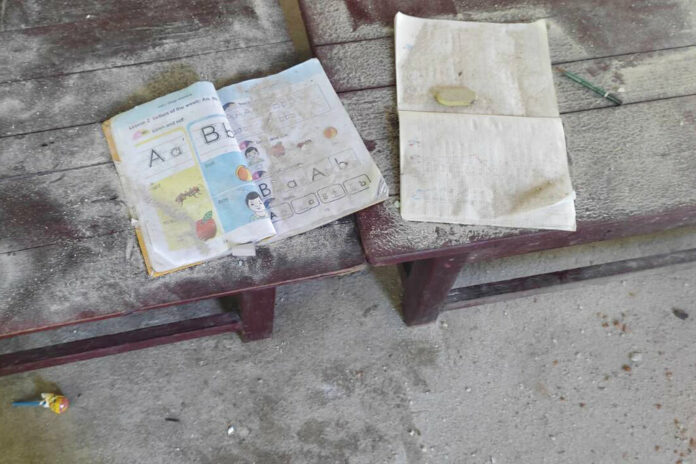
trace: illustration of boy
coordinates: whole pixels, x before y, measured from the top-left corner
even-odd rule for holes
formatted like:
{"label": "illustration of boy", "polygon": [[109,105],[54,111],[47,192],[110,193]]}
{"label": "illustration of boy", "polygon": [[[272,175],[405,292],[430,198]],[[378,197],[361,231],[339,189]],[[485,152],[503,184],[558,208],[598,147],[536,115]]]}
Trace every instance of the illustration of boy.
{"label": "illustration of boy", "polygon": [[259,219],[263,219],[268,217],[268,214],[264,204],[259,194],[255,192],[249,192],[246,197],[246,202],[247,206],[253,213],[250,217],[251,221]]}
{"label": "illustration of boy", "polygon": [[248,147],[245,151],[245,156],[249,165],[251,165],[257,163],[261,161],[261,157],[259,152],[257,148],[250,146],[252,147]]}

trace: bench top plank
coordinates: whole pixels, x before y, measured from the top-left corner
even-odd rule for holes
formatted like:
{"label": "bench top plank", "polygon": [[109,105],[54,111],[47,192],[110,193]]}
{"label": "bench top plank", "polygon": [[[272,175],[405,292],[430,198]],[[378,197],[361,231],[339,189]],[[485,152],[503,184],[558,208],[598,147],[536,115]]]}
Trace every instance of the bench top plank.
{"label": "bench top plank", "polygon": [[353,219],[349,217],[312,231],[257,249],[257,256],[248,258],[224,257],[157,278],[148,277],[132,230],[0,254],[0,266],[3,275],[0,281],[0,338],[70,324],[122,315],[132,312],[259,288],[349,272],[360,269],[364,262]]}
{"label": "bench top plank", "polygon": [[570,61],[696,45],[696,22],[692,0],[665,0],[658,2],[647,0],[614,0],[607,2],[580,0],[573,1],[553,0],[500,0],[493,2],[485,0],[454,0],[425,2],[404,0],[300,0],[311,42],[314,46],[371,40],[393,41],[393,18],[397,11],[421,17],[493,22],[527,22],[544,18],[548,22],[551,57],[554,62]]}
{"label": "bench top plank", "polygon": [[[281,9],[273,6],[273,0],[227,2],[219,0],[195,3],[184,0],[165,2],[159,1],[145,9],[141,6],[136,8],[114,8],[119,1],[104,2],[105,11],[82,14],[67,21],[61,17],[61,12],[80,11],[79,4],[72,7],[58,5],[51,11],[58,22],[36,21],[38,25],[16,29],[5,23],[5,30],[0,29],[0,62],[12,65],[0,67],[0,82],[13,81],[170,59],[189,55],[227,50],[230,55],[236,49],[289,41]],[[11,23],[17,21],[16,12],[8,17]],[[11,14],[20,2],[10,2],[15,5]],[[86,11],[92,11],[87,4]]]}
{"label": "bench top plank", "polygon": [[[610,2],[591,9],[592,2],[565,3],[540,1],[490,3],[464,0],[445,3],[444,11],[429,3],[389,1],[367,7],[367,2],[346,0],[321,3],[314,0],[301,0],[315,52],[341,93],[342,99],[389,184],[392,197],[384,203],[357,214],[362,240],[369,261],[374,264],[392,264],[409,260],[466,253],[470,261],[480,260],[658,230],[696,222],[696,165],[693,155],[696,145],[696,121],[694,109],[696,86],[692,77],[696,68],[696,22],[686,1],[663,2],[658,8],[646,2]],[[549,20],[549,40],[553,60],[613,91],[621,90],[627,105],[617,108],[583,88],[559,76],[555,76],[559,106],[565,128],[572,181],[578,196],[576,201],[578,228],[576,233],[484,227],[404,221],[399,214],[398,119],[395,106],[392,15],[399,10],[419,16],[485,21],[527,21],[545,17]],[[634,13],[649,11],[641,21],[641,40],[628,33],[636,27]],[[587,38],[587,32],[596,29],[599,38]],[[678,17],[686,12],[690,19]],[[614,17],[611,25],[605,20]]]}
{"label": "bench top plank", "polygon": [[[125,207],[120,183],[114,168],[99,123],[120,112],[200,80],[211,80],[218,86],[275,72],[296,63],[298,58],[286,33],[281,8],[272,0],[222,2],[218,0],[196,2],[183,8],[191,14],[165,13],[166,25],[163,29],[131,21],[131,13],[119,10],[126,4],[153,22],[157,5],[171,8],[171,3],[157,0],[147,6],[141,2],[91,1],[66,2],[49,1],[61,14],[54,18],[29,4],[9,3],[0,34],[18,49],[25,38],[37,36],[39,41],[52,40],[56,31],[79,31],[89,23],[104,37],[94,57],[66,50],[63,43],[58,53],[21,57],[22,53],[0,51],[0,59],[8,62],[7,68],[33,70],[29,74],[13,73],[10,80],[0,84],[0,296],[0,337],[126,314],[130,312],[357,270],[365,263],[352,216],[278,243],[260,247],[255,258],[224,257],[159,278],[148,277]],[[122,26],[126,38],[110,37],[109,30]],[[163,39],[150,48],[147,37]],[[204,45],[207,41],[224,48],[218,51]],[[132,39],[142,33],[143,42]]]}
{"label": "bench top plank", "polygon": [[250,47],[238,50],[218,52],[162,61],[40,78],[0,84],[0,137],[100,122],[138,105],[167,94],[201,80],[209,80],[219,87],[235,82],[276,72],[297,63],[292,43],[288,41],[284,43]]}
{"label": "bench top plank", "polygon": [[104,135],[100,123],[94,123],[85,125],[40,131],[23,135],[9,136],[3,138],[0,153],[0,181],[11,178],[17,179],[38,174],[48,174],[97,165],[111,163],[111,156],[105,143]]}
{"label": "bench top plank", "polygon": [[[251,0],[210,0],[193,2],[181,0],[150,0],[146,2],[139,0],[72,0],[68,2],[64,0],[41,0],[40,2],[30,1],[12,1],[6,2],[1,30],[8,31],[79,22],[84,19],[108,19],[118,23],[125,13],[135,12],[142,16],[155,16],[166,14],[163,10],[176,7],[186,9],[189,13],[191,20],[195,20],[197,11],[205,11],[211,8],[220,7],[227,2],[239,10],[246,9],[242,14],[249,13],[248,6]],[[261,13],[264,14],[275,14],[275,10]]]}

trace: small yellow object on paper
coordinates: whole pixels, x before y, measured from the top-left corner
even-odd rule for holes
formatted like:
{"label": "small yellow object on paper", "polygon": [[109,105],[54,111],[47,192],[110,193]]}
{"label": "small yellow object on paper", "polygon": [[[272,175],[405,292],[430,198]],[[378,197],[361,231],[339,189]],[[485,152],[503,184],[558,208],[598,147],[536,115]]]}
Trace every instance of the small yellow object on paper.
{"label": "small yellow object on paper", "polygon": [[476,93],[467,87],[461,86],[457,87],[433,87],[432,89],[434,96],[438,103],[445,106],[469,106],[476,98]]}

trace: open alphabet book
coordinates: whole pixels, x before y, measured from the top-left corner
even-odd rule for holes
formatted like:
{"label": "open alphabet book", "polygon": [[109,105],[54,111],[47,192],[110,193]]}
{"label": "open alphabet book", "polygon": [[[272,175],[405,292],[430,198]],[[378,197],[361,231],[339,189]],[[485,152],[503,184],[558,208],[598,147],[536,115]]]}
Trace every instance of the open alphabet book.
{"label": "open alphabet book", "polygon": [[216,91],[211,82],[200,82],[122,113],[105,122],[103,126],[131,213],[149,274],[159,275],[230,253],[244,244],[265,243],[307,231],[384,200],[389,196],[386,184],[318,61],[313,59],[278,74],[232,85]]}
{"label": "open alphabet book", "polygon": [[523,24],[501,24],[421,19],[399,14],[395,17],[397,98],[400,134],[401,215],[408,220],[529,228],[575,230],[574,192],[571,184],[563,128],[559,115],[552,75],[545,21]]}

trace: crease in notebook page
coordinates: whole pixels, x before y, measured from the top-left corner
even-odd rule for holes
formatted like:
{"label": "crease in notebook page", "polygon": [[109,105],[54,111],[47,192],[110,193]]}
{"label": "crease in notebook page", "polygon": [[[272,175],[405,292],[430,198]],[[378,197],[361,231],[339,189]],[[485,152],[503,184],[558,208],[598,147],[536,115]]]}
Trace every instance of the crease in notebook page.
{"label": "crease in notebook page", "polygon": [[397,97],[400,130],[401,214],[407,220],[546,229],[575,230],[574,192],[569,173],[563,127],[559,115],[551,69],[545,21],[522,24],[502,24],[420,19],[398,13],[395,18]]}

